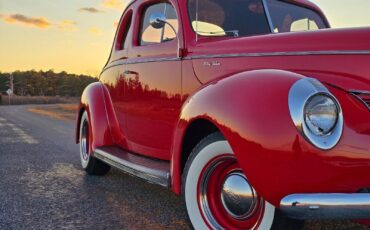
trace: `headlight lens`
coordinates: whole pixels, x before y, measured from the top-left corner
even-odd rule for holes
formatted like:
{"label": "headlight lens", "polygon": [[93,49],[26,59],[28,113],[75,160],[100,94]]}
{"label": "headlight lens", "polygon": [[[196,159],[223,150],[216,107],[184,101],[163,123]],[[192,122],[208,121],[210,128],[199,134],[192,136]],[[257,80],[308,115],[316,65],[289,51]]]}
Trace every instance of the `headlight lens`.
{"label": "headlight lens", "polygon": [[314,134],[318,136],[324,136],[330,134],[335,127],[338,120],[338,108],[337,104],[330,96],[323,94],[319,94],[314,96],[309,99],[305,106],[304,111],[305,122],[309,130]]}

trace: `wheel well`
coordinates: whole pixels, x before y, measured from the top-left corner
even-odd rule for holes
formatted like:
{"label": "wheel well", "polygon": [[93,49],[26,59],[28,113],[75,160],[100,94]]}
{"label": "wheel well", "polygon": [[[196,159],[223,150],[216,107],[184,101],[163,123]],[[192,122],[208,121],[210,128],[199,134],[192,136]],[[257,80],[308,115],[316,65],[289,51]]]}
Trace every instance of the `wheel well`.
{"label": "wheel well", "polygon": [[207,120],[203,119],[198,119],[200,120],[193,121],[189,126],[186,131],[186,133],[183,140],[181,154],[181,173],[182,175],[187,160],[191,152],[202,139],[211,134],[215,132],[218,132],[219,130],[213,123]]}

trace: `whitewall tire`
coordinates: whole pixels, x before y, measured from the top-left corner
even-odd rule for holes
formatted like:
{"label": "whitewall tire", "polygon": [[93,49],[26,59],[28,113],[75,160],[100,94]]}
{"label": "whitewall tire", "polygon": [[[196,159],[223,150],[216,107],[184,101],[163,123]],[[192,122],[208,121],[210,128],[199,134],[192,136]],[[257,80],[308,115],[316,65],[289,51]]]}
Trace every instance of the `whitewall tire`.
{"label": "whitewall tire", "polygon": [[220,133],[215,133],[206,137],[195,147],[186,163],[183,175],[183,194],[188,214],[190,221],[195,229],[258,229],[267,230],[272,228],[274,224],[275,214],[277,213],[274,206],[259,196],[247,179],[239,165],[229,144]]}
{"label": "whitewall tire", "polygon": [[82,168],[89,174],[94,175],[103,175],[109,172],[110,168],[110,166],[99,160],[91,156],[91,136],[92,132],[91,127],[89,121],[88,112],[84,111],[81,117],[80,123],[79,134],[79,141],[80,159]]}

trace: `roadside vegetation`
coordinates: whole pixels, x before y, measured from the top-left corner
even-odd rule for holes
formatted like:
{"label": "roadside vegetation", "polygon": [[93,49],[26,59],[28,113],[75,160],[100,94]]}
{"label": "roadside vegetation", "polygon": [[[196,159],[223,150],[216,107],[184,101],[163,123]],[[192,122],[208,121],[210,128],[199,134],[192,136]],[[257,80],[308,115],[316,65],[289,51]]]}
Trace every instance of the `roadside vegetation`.
{"label": "roadside vegetation", "polygon": [[[66,103],[71,103],[76,102],[81,95],[85,87],[89,84],[98,80],[99,79],[86,75],[82,75],[70,74],[66,72],[55,73],[53,70],[45,71],[39,71],[31,70],[29,71],[16,71],[12,73],[4,73],[0,72],[0,104],[6,105],[9,104],[43,104]],[[9,100],[7,93],[6,93],[8,89],[13,89],[13,93]]]}

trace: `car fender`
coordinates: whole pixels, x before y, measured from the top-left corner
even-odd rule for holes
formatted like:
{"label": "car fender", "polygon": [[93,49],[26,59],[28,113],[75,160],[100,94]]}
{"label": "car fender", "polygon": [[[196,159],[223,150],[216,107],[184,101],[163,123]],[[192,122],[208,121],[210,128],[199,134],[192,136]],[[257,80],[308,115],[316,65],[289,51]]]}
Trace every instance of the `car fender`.
{"label": "car fender", "polygon": [[[90,124],[90,130],[92,130],[92,134],[90,136],[90,142],[91,154],[97,148],[101,146],[106,146],[113,145],[114,141],[113,134],[118,131],[110,132],[115,130],[119,127],[116,120],[114,115],[111,101],[110,101],[108,92],[104,85],[99,82],[95,82],[87,86],[82,94],[78,112],[76,128],[76,143],[80,142],[79,141],[79,132],[80,120],[83,112],[87,111]],[[110,117],[114,117],[110,119]]]}
{"label": "car fender", "polygon": [[288,106],[288,96],[291,86],[298,80],[305,77],[295,73],[279,70],[255,70],[240,73],[211,82],[188,98],[183,107],[175,134],[171,170],[173,191],[179,195],[181,188],[181,156],[182,142],[188,126],[196,119],[206,119],[212,122],[221,132],[229,142],[244,172],[255,188],[257,192],[270,201],[275,201],[275,206],[277,200],[272,191],[265,191],[279,184],[275,180],[273,164],[269,161],[277,156],[266,154],[266,149],[281,150],[283,153],[285,149],[291,150],[299,137],[291,118]]}

